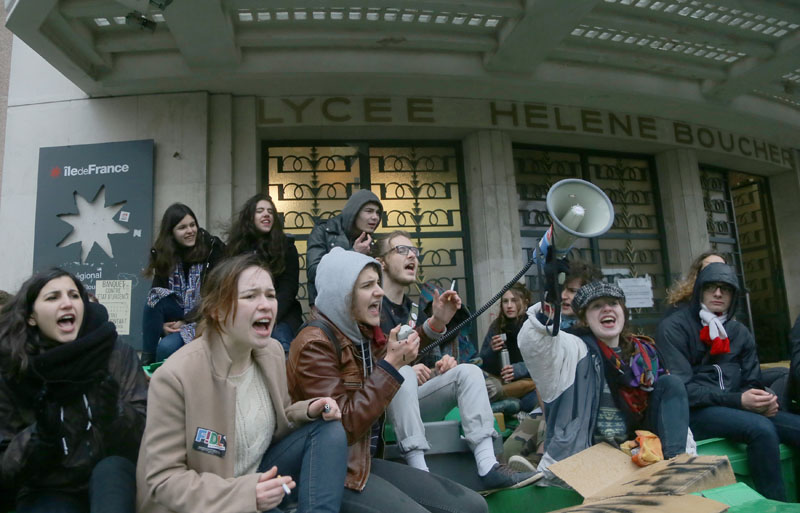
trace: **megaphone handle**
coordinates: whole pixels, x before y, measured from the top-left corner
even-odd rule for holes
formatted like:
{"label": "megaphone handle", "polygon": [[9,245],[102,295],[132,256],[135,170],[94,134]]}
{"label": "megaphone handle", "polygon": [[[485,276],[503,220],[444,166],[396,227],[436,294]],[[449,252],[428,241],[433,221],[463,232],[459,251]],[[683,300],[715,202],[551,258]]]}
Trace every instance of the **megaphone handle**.
{"label": "megaphone handle", "polygon": [[552,329],[551,336],[555,337],[559,333],[560,329],[561,305],[560,301],[555,304],[554,308],[553,323]]}

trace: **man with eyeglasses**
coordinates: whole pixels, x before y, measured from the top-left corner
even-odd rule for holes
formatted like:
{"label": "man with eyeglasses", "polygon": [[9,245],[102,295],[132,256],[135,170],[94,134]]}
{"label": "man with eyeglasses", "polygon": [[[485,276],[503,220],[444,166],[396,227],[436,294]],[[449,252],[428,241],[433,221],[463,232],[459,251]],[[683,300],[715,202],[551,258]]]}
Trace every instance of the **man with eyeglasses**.
{"label": "man with eyeglasses", "polygon": [[[497,435],[482,371],[473,364],[460,364],[450,355],[435,351],[417,365],[401,367],[398,371],[406,378],[387,409],[388,420],[393,424],[400,449],[409,465],[422,470],[429,470],[423,453],[430,448],[425,435],[423,421],[440,421],[455,406],[459,407],[464,435],[473,452],[482,486],[485,491],[523,486],[533,480],[534,472],[517,472],[498,462],[494,454],[493,440]],[[383,267],[383,295],[381,313],[381,329],[385,334],[398,325],[422,326],[431,338],[441,335],[462,303],[456,291],[445,291],[440,295],[434,294],[431,318],[427,319],[405,292],[407,287],[415,284],[419,261],[419,249],[411,242],[408,232],[396,231],[377,242],[374,255]]]}
{"label": "man with eyeglasses", "polygon": [[698,273],[691,302],[660,322],[655,340],[670,372],[683,380],[688,394],[690,413],[690,427],[696,439],[723,437],[747,444],[748,463],[757,491],[769,499],[786,500],[785,486],[782,479],[779,446],[780,441],[800,448],[800,416],[780,411],[776,395],[764,386],[753,336],[743,324],[733,319],[738,288],[738,279],[732,268],[722,263],[711,263]]}

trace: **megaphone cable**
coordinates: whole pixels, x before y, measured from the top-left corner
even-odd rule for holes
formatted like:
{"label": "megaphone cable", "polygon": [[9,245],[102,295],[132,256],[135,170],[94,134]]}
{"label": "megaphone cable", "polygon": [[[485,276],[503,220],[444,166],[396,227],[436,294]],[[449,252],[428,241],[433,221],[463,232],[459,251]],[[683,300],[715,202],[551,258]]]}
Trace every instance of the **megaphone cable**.
{"label": "megaphone cable", "polygon": [[538,247],[534,249],[532,257],[514,277],[498,292],[483,305],[469,316],[419,352],[415,362],[418,362],[425,356],[436,348],[451,340],[456,335],[466,326],[496,303],[511,287],[521,279],[530,268],[536,260]]}
{"label": "megaphone cable", "polygon": [[[576,237],[597,237],[608,231],[612,226],[614,218],[613,204],[598,186],[580,179],[565,179],[558,182],[548,190],[546,204],[554,224],[550,229],[555,232],[554,227],[555,223],[567,234]],[[599,203],[606,206],[604,211],[605,217],[599,218],[605,220],[604,225],[596,226],[588,233],[576,232],[576,223],[583,219],[586,211],[580,204],[574,203],[564,217],[565,224],[560,221],[551,208],[553,201],[551,197],[556,190],[570,192],[565,187],[574,187],[575,183],[592,192]],[[436,348],[449,341],[467,325],[487,310],[503,296],[516,282],[520,280],[535,262],[541,263],[537,256],[537,251],[546,262],[556,258],[554,246],[548,245],[547,250],[543,250],[540,246],[535,247],[530,260],[507,284],[481,307],[418,353],[417,362]],[[556,297],[552,298],[555,307],[550,335],[554,336],[559,332],[560,316],[560,284],[557,276],[552,276],[555,281],[553,288]],[[546,294],[547,286],[541,300],[545,302],[547,298]],[[547,241],[547,232],[542,239]],[[541,266],[539,276],[543,276]],[[569,195],[575,196],[577,192]]]}

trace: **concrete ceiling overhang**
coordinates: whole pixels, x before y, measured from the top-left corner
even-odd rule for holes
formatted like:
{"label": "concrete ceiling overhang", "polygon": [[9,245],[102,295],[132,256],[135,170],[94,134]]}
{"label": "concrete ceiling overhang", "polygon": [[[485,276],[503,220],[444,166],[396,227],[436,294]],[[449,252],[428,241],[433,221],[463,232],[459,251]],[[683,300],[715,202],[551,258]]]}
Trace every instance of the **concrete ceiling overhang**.
{"label": "concrete ceiling overhang", "polygon": [[[7,0],[7,27],[91,97],[200,90],[241,95],[307,95],[378,94],[500,99],[614,109],[679,119],[740,131],[744,128],[800,147],[800,0],[429,0],[419,1],[401,0],[175,0],[160,10],[158,0]],[[129,22],[136,7],[153,30]]]}

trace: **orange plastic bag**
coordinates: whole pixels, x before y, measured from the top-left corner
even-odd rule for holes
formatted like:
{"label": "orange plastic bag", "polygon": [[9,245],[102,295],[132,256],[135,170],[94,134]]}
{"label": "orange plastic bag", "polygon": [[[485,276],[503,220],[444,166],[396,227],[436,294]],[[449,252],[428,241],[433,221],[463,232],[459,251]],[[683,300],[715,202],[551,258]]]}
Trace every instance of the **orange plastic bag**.
{"label": "orange plastic bag", "polygon": [[622,450],[631,456],[634,463],[641,467],[650,465],[664,459],[660,440],[657,435],[651,432],[643,430],[634,431],[637,435],[635,440],[624,442],[620,447]]}

